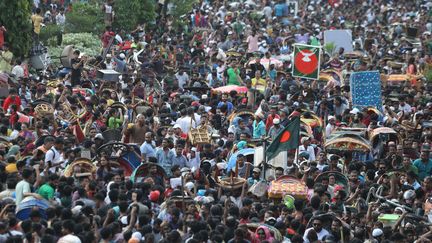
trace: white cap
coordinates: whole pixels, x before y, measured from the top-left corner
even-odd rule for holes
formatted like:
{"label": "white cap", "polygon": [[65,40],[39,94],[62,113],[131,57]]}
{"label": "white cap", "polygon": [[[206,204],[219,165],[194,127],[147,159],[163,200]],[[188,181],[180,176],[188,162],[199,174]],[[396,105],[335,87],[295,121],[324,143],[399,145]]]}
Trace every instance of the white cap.
{"label": "white cap", "polygon": [[333,119],[334,121],[335,117],[336,116],[328,116],[328,121],[329,121]]}
{"label": "white cap", "polygon": [[81,212],[82,206],[80,205],[79,205],[75,206],[75,207],[71,209],[72,213],[72,214],[77,215]]}
{"label": "white cap", "polygon": [[173,129],[177,129],[177,128],[181,129],[180,125],[179,124],[175,124],[173,127]]}
{"label": "white cap", "polygon": [[360,110],[357,108],[353,108],[350,112],[351,114],[355,114],[360,113]]}
{"label": "white cap", "polygon": [[383,235],[383,231],[381,229],[377,228],[378,229],[374,229],[372,233],[373,238],[374,237],[378,237],[382,235]]}
{"label": "white cap", "polygon": [[107,54],[106,56],[107,58],[111,58],[113,56],[111,54]]}
{"label": "white cap", "polygon": [[104,140],[104,138],[102,134],[101,133],[97,133],[99,134],[96,134],[95,139],[99,139]]}
{"label": "white cap", "polygon": [[231,31],[229,31],[228,34],[229,35],[233,34],[233,32]]}
{"label": "white cap", "polygon": [[119,58],[121,59],[125,59],[126,57],[124,53],[120,53]]}
{"label": "white cap", "polygon": [[132,238],[139,239],[137,240],[142,240],[142,234],[139,232],[134,232],[131,237]]}
{"label": "white cap", "polygon": [[280,124],[280,119],[276,118],[273,119],[273,124],[277,124],[275,125]]}
{"label": "white cap", "polygon": [[207,94],[203,94],[201,97],[201,99],[207,99],[208,97],[208,95]]}
{"label": "white cap", "polygon": [[197,152],[197,148],[196,147],[192,147],[191,150],[191,151],[196,152]]}

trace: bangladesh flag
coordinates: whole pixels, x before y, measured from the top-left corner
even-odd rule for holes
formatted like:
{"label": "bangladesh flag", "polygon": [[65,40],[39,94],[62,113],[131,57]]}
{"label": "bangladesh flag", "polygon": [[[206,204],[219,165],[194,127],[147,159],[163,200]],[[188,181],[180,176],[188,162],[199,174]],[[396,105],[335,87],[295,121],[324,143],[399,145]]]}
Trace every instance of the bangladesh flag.
{"label": "bangladesh flag", "polygon": [[292,70],[294,77],[297,77],[311,79],[319,79],[320,59],[320,52],[321,48],[316,46],[307,45],[299,44],[294,44],[294,66]]}
{"label": "bangladesh flag", "polygon": [[299,145],[300,133],[300,117],[296,116],[298,117],[294,117],[292,121],[286,126],[284,130],[279,133],[275,139],[269,146],[266,151],[266,155],[268,160],[270,160],[278,155],[280,152],[285,151],[292,149],[296,149]]}

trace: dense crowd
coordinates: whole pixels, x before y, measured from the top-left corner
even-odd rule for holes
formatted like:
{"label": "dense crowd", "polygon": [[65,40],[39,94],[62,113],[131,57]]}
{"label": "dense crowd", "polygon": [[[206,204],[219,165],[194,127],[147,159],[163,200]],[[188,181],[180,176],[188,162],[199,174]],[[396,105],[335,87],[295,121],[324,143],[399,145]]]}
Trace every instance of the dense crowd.
{"label": "dense crowd", "polygon": [[[115,0],[108,0],[102,7],[106,29],[101,35],[101,56],[85,56],[77,49],[71,51],[70,66],[57,70],[49,66],[44,72],[32,73],[26,61],[14,56],[4,39],[9,29],[0,23],[0,80],[10,85],[0,112],[0,242],[55,242],[68,243],[91,242],[187,242],[271,243],[282,242],[432,242],[432,196],[432,87],[429,72],[432,68],[432,3],[426,0],[266,1],[198,1],[190,13],[176,20],[172,15],[174,1],[158,0],[157,23],[139,23],[132,32],[113,28]],[[294,43],[324,46],[324,30],[351,29],[354,51],[348,53],[342,48],[333,51],[323,48],[320,63],[321,70],[333,70],[341,79],[315,80],[292,77]],[[382,107],[354,107],[351,101],[350,74],[362,71],[379,71],[382,77]],[[43,24],[54,23],[63,26],[68,22],[64,12],[73,11],[73,1],[34,1],[33,36],[37,42]],[[283,132],[300,116],[301,131],[295,148],[284,151],[271,160],[265,159],[266,149],[271,143],[290,139]],[[271,184],[286,179],[306,188],[305,196],[289,192],[295,189],[286,187],[283,195],[273,198]],[[341,143],[361,140],[368,149],[360,151],[340,148],[329,149],[328,143],[337,136],[342,136]],[[403,76],[402,80],[389,80],[396,75]]]}

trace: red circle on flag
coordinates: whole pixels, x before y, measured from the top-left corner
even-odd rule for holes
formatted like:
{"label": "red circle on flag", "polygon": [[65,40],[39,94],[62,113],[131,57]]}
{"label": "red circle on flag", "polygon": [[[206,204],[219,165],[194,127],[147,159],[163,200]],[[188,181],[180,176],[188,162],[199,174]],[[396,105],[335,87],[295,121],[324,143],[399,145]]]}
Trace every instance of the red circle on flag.
{"label": "red circle on flag", "polygon": [[316,71],[316,70],[318,66],[318,59],[315,53],[309,50],[305,49],[303,49],[296,54],[295,59],[295,68],[300,72],[303,74],[307,75],[311,74]]}
{"label": "red circle on flag", "polygon": [[280,139],[281,144],[282,143],[287,142],[290,138],[291,137],[291,133],[288,131],[284,131]]}

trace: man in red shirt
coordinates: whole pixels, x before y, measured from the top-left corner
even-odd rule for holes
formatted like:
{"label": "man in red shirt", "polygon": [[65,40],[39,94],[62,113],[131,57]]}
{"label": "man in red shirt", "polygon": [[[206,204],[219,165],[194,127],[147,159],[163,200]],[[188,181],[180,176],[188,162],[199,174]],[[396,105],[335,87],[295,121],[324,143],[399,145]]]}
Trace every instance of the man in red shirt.
{"label": "man in red shirt", "polygon": [[270,112],[270,113],[267,118],[266,122],[265,126],[266,124],[266,130],[268,133],[269,129],[273,126],[273,119],[277,118],[280,119],[280,117],[277,113],[277,108],[278,107],[275,106],[271,107]]}
{"label": "man in red shirt", "polygon": [[111,26],[107,26],[105,31],[101,38],[102,44],[104,49],[107,48],[108,48],[110,40],[115,36],[115,33],[111,31]]}
{"label": "man in red shirt", "polygon": [[17,106],[17,110],[15,111],[20,111],[21,107],[21,100],[18,95],[17,90],[12,88],[9,93],[9,95],[4,101],[3,106],[3,110],[6,112],[9,108],[10,106],[14,104]]}
{"label": "man in red shirt", "polygon": [[7,31],[5,27],[0,23],[0,49],[2,49],[4,42],[4,33]]}

